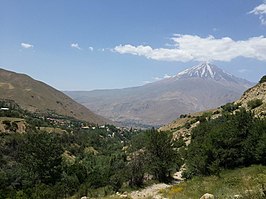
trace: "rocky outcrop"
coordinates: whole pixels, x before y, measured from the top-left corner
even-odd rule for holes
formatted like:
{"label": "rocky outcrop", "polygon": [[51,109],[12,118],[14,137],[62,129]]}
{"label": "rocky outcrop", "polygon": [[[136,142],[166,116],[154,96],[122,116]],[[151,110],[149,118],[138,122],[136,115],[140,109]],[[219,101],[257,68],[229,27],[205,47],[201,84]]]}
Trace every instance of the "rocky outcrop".
{"label": "rocky outcrop", "polygon": [[[253,87],[249,89],[245,92],[244,93],[240,99],[235,102],[235,104],[239,104],[242,107],[246,109],[251,110],[258,116],[266,116],[266,82],[262,83],[260,83]],[[259,106],[255,107],[250,107],[249,104],[252,100],[253,102],[255,100],[260,100],[261,102],[261,104]]]}
{"label": "rocky outcrop", "polygon": [[199,199],[214,199],[215,198],[213,194],[206,193]]}
{"label": "rocky outcrop", "polygon": [[24,119],[14,118],[0,118],[0,132],[4,133],[8,133],[13,132],[22,133],[26,132],[26,124]]}

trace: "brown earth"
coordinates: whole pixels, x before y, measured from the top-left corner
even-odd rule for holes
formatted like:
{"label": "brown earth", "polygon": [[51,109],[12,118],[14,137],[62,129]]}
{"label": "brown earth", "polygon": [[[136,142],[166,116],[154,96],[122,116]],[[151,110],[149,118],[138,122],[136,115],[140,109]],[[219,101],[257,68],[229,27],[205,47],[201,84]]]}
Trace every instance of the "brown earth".
{"label": "brown earth", "polygon": [[92,123],[98,124],[102,124],[111,123],[110,121],[94,113],[87,108],[81,105],[70,98],[61,92],[42,82],[34,79],[24,74],[20,74],[2,69],[0,69],[0,99],[9,99],[14,100],[18,104],[24,109],[34,112],[41,112],[45,113],[50,112],[54,112],[58,114],[73,117],[77,119],[86,121]]}

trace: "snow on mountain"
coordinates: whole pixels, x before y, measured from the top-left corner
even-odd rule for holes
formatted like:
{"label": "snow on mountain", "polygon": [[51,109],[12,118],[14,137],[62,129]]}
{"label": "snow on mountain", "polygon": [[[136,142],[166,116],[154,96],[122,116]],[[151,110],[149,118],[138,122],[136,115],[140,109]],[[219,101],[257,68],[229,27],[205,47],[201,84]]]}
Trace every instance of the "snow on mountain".
{"label": "snow on mountain", "polygon": [[251,84],[252,83],[244,79],[236,77],[235,76],[231,74],[226,72],[220,68],[213,64],[209,62],[204,62],[200,64],[192,67],[180,72],[175,76],[172,77],[176,80],[178,80],[196,78],[207,80],[211,80],[223,83],[230,83],[239,84],[245,87],[245,88],[249,88]]}
{"label": "snow on mountain", "polygon": [[186,78],[197,77],[205,79],[211,79],[220,80],[222,79],[229,80],[233,78],[233,75],[227,73],[213,64],[212,64],[208,62],[203,62],[205,63],[202,63],[193,67],[187,69],[177,74],[176,77],[177,78],[181,79],[182,78]]}

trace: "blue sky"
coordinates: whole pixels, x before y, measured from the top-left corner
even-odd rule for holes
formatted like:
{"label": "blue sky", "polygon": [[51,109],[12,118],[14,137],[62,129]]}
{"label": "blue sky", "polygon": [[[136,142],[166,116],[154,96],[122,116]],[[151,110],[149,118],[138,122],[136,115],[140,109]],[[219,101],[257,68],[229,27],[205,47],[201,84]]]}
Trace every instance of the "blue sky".
{"label": "blue sky", "polygon": [[220,0],[133,0],[48,0],[44,1],[36,0],[0,0],[0,67],[5,69],[28,74],[34,78],[43,81],[60,90],[88,90],[110,88],[121,88],[142,85],[146,82],[151,82],[165,75],[174,75],[184,69],[197,64],[202,61],[208,60],[235,75],[256,82],[266,71],[266,3],[261,0],[232,0],[228,1]]}

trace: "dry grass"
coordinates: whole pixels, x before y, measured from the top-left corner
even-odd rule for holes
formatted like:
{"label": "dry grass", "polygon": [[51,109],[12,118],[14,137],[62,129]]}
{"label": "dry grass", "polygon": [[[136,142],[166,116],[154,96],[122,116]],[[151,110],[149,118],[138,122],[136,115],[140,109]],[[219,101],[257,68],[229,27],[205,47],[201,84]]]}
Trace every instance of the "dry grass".
{"label": "dry grass", "polygon": [[164,196],[171,199],[197,199],[201,197],[205,193],[210,193],[214,194],[216,198],[227,199],[234,198],[235,195],[242,195],[242,198],[257,199],[265,197],[262,192],[262,184],[266,185],[266,166],[251,166],[251,167],[233,170],[227,171],[222,172],[221,177],[212,176],[206,177],[195,177],[194,179],[181,183],[163,191]]}

